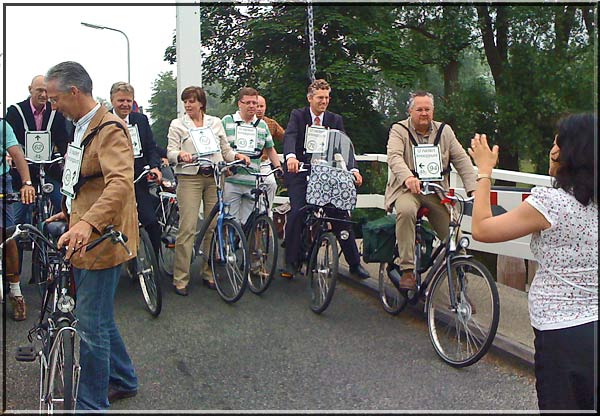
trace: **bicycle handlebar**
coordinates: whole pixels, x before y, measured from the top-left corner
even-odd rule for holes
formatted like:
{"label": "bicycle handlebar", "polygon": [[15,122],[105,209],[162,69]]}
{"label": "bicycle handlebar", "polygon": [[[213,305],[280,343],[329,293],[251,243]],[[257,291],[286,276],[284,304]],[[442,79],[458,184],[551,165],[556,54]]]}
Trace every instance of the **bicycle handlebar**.
{"label": "bicycle handlebar", "polygon": [[151,169],[149,165],[145,165],[141,174],[135,179],[134,180],[134,184],[138,182],[140,180],[147,175],[151,177],[153,180],[157,178],[157,175],[153,172],[151,172]]}
{"label": "bicycle handlebar", "polygon": [[244,164],[246,163],[242,160],[237,159],[231,162],[225,162],[223,161],[215,162],[211,159],[195,156],[193,158],[194,162],[183,164],[182,168],[192,167],[201,165],[201,163],[205,163],[210,165],[215,168],[221,173],[228,168],[237,165]]}
{"label": "bicycle handlebar", "polygon": [[64,160],[64,156],[60,156],[56,158],[49,161],[35,161],[29,158],[24,157],[26,158],[25,159],[28,163],[35,164],[50,164],[55,163],[59,161]]}
{"label": "bicycle handlebar", "polygon": [[[441,186],[436,183],[430,182],[422,182],[423,188],[420,193],[424,195],[437,194],[439,191],[443,196],[443,197],[448,199],[461,201],[462,202],[469,202],[474,200],[474,196],[468,197],[460,197],[450,192]],[[429,188],[435,188],[434,190],[430,190]]]}
{"label": "bicycle handlebar", "polygon": [[20,193],[18,192],[12,192],[10,193],[0,194],[0,199],[3,203],[10,204],[21,201]]}

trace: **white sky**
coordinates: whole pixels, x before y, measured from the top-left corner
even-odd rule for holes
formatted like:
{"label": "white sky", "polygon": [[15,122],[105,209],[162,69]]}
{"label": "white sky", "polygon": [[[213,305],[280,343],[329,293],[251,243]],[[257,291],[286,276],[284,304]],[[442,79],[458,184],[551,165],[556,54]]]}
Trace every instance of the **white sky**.
{"label": "white sky", "polygon": [[[153,5],[147,1],[140,5],[126,6],[115,5],[93,6],[72,5],[58,6],[52,4],[31,6],[24,3],[6,6],[6,28],[2,28],[2,37],[6,36],[6,49],[2,51],[6,67],[0,62],[0,68],[6,70],[5,79],[0,90],[0,99],[5,111],[7,107],[28,97],[28,87],[34,75],[44,74],[52,65],[69,60],[77,61],[89,72],[93,82],[93,96],[108,99],[111,85],[117,81],[127,81],[127,43],[123,34],[110,30],[99,30],[82,26],[82,22],[115,28],[125,32],[129,38],[131,83],[135,89],[135,100],[147,110],[152,91],[152,84],[160,72],[171,70],[176,75],[176,66],[163,61],[164,50],[171,45],[176,26],[176,4],[168,6]],[[4,102],[3,92],[7,93]]]}

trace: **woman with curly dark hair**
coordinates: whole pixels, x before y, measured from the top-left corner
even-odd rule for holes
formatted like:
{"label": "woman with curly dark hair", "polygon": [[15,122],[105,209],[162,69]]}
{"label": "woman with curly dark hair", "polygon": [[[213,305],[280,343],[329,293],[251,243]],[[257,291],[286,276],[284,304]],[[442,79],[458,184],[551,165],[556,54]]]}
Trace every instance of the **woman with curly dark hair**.
{"label": "woman with curly dark hair", "polygon": [[489,198],[492,170],[498,159],[498,146],[489,149],[486,136],[477,134],[472,140],[469,152],[479,169],[478,181],[472,217],[472,234],[474,239],[484,242],[501,242],[532,234],[530,246],[539,266],[529,292],[529,308],[531,324],[534,332],[536,388],[539,410],[591,410],[597,407],[597,346],[596,342],[598,319],[598,226],[596,146],[597,116],[590,114],[575,114],[562,119],[558,124],[558,131],[549,155],[549,173],[553,178],[553,187],[534,187],[529,197],[518,207],[504,214],[492,217]]}

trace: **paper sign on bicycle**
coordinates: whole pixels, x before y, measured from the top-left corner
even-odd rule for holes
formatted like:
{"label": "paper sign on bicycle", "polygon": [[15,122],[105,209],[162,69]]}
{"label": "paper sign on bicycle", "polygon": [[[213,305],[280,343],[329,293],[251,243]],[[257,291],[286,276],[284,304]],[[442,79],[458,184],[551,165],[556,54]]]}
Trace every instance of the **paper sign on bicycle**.
{"label": "paper sign on bicycle", "polygon": [[48,131],[27,131],[25,134],[25,140],[26,144],[25,151],[25,157],[34,161],[46,161],[50,160],[51,152],[51,133]]}
{"label": "paper sign on bicycle", "polygon": [[236,150],[241,153],[250,155],[254,155],[256,152],[257,134],[257,130],[254,126],[237,125],[235,135],[235,142]]}
{"label": "paper sign on bicycle", "polygon": [[306,130],[305,141],[304,146],[306,150],[306,153],[324,153],[327,148],[328,144],[328,130],[324,127],[309,126]]}
{"label": "paper sign on bicycle", "polygon": [[129,125],[128,128],[132,141],[133,148],[134,158],[139,158],[143,156],[143,154],[140,137],[138,127],[137,125]]}
{"label": "paper sign on bicycle", "polygon": [[442,170],[442,161],[439,146],[431,144],[422,144],[424,145],[413,146],[413,157],[415,169],[420,180],[425,181],[439,181],[443,179]]}
{"label": "paper sign on bicycle", "polygon": [[83,152],[83,148],[70,144],[69,145],[65,158],[65,162],[62,181],[61,193],[70,198],[75,198],[76,194],[74,187],[77,183],[79,179],[81,165]]}
{"label": "paper sign on bicycle", "polygon": [[210,127],[203,127],[201,128],[195,128],[189,130],[191,139],[196,151],[199,156],[203,156],[208,155],[221,151],[214,133]]}

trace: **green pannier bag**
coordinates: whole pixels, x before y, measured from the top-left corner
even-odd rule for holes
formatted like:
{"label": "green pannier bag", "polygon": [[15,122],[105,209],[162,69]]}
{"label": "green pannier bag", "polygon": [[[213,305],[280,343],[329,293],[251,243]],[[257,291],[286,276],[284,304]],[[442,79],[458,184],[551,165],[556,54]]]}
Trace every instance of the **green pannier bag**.
{"label": "green pannier bag", "polygon": [[367,263],[388,262],[392,262],[394,257],[395,235],[396,215],[386,215],[386,216],[364,224],[362,228],[363,236],[363,260]]}

